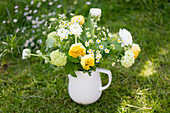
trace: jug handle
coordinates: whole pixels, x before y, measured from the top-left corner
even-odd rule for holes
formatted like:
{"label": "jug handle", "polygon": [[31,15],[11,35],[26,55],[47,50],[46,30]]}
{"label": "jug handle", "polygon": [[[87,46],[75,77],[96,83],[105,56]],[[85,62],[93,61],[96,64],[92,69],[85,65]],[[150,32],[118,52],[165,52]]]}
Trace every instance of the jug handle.
{"label": "jug handle", "polygon": [[106,89],[110,86],[112,79],[112,75],[110,70],[102,69],[98,69],[100,68],[96,69],[96,71],[100,72],[105,73],[108,75],[109,79],[109,81],[107,85],[103,87],[100,87],[99,91],[100,90],[101,91]]}

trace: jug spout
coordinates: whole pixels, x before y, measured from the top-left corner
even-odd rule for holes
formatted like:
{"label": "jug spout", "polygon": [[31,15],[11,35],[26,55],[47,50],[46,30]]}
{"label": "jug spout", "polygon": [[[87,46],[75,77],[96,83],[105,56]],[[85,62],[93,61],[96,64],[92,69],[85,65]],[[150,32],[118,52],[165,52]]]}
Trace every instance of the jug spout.
{"label": "jug spout", "polygon": [[69,80],[74,78],[76,77],[73,77],[70,73],[68,76]]}

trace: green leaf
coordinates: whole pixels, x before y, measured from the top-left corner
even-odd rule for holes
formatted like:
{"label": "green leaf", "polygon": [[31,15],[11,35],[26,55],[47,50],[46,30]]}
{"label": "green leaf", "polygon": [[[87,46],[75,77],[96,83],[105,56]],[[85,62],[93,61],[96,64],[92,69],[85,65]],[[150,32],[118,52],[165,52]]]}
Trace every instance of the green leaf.
{"label": "green leaf", "polygon": [[115,49],[119,51],[122,51],[124,49],[120,46],[122,45],[116,41],[114,41],[113,44],[115,45]]}
{"label": "green leaf", "polygon": [[56,42],[55,38],[48,38],[46,41],[46,49],[47,51],[49,47],[50,48],[54,47],[54,46]]}
{"label": "green leaf", "polygon": [[69,61],[70,59],[70,62],[79,63],[81,61],[77,58],[73,58],[71,55],[70,57],[68,53],[66,53],[66,55]]}
{"label": "green leaf", "polygon": [[77,66],[72,63],[73,62],[68,61],[65,66],[65,70],[67,74],[70,74],[74,77],[76,77],[75,70],[74,71],[74,66]]}

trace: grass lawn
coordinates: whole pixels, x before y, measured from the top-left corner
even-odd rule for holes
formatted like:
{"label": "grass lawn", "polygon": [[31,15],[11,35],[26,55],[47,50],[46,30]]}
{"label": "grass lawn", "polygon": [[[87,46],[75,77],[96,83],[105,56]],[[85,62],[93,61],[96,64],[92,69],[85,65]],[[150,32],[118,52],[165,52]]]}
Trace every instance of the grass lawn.
{"label": "grass lawn", "polygon": [[[17,34],[15,40],[18,45],[14,50],[13,54],[9,53],[3,56],[0,60],[0,112],[4,113],[9,112],[84,112],[102,112],[100,113],[107,112],[113,113],[115,112],[126,113],[126,112],[130,113],[134,112],[139,113],[170,113],[170,102],[169,97],[170,84],[169,80],[170,70],[170,61],[169,63],[170,56],[169,52],[170,44],[170,2],[167,0],[143,0],[139,1],[133,0],[91,0],[91,5],[85,5],[86,1],[62,0],[64,1],[57,0],[62,3],[63,8],[60,9],[60,12],[69,13],[69,7],[74,7],[73,13],[80,14],[87,16],[88,12],[91,7],[98,7],[102,9],[102,16],[99,25],[108,27],[111,31],[116,32],[121,28],[126,28],[131,32],[134,42],[140,45],[142,51],[141,52],[136,60],[134,65],[128,69],[118,65],[110,69],[112,72],[113,77],[112,82],[109,88],[103,91],[101,98],[96,103],[86,106],[77,104],[70,99],[67,88],[68,86],[68,79],[63,67],[57,68],[54,66],[44,63],[42,59],[34,58],[26,60],[22,60],[21,51],[22,51],[24,42],[27,38],[27,33]],[[4,0],[0,2],[0,28],[1,26],[0,35],[0,42],[6,41],[8,35],[13,34],[16,29],[15,26],[6,25],[5,28],[2,22],[3,20],[13,16],[17,17],[14,12],[11,12],[10,16],[7,9],[9,9],[17,4],[27,4],[30,0]],[[108,81],[107,76],[102,75],[102,82],[104,86]],[[44,7],[41,12],[55,9],[56,7],[49,8]],[[19,20],[16,27],[21,27],[24,22]],[[0,51],[5,47],[0,45]],[[42,0],[34,0],[38,2]]]}

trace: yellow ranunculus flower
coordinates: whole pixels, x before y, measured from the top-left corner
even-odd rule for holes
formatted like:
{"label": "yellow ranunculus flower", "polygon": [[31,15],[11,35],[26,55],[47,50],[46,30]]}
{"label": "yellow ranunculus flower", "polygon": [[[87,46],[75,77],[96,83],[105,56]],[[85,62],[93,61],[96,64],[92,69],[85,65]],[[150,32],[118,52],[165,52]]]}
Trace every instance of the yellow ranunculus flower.
{"label": "yellow ranunculus flower", "polygon": [[79,24],[82,25],[85,23],[85,19],[82,15],[79,15],[75,16],[71,18],[71,22],[77,22],[75,21],[79,20]]}
{"label": "yellow ranunculus flower", "polygon": [[89,70],[90,68],[90,66],[94,66],[94,61],[95,59],[89,54],[90,55],[85,55],[85,56],[81,58],[81,62],[80,62],[82,66],[85,70]]}
{"label": "yellow ranunculus flower", "polygon": [[69,51],[69,56],[71,56],[75,58],[77,58],[79,56],[84,56],[86,53],[86,48],[81,44],[83,43],[75,43],[77,44],[72,44]]}
{"label": "yellow ranunculus flower", "polygon": [[133,50],[134,56],[136,59],[137,57],[139,54],[139,53],[141,50],[139,46],[140,45],[134,44],[133,44],[131,48],[132,52]]}

